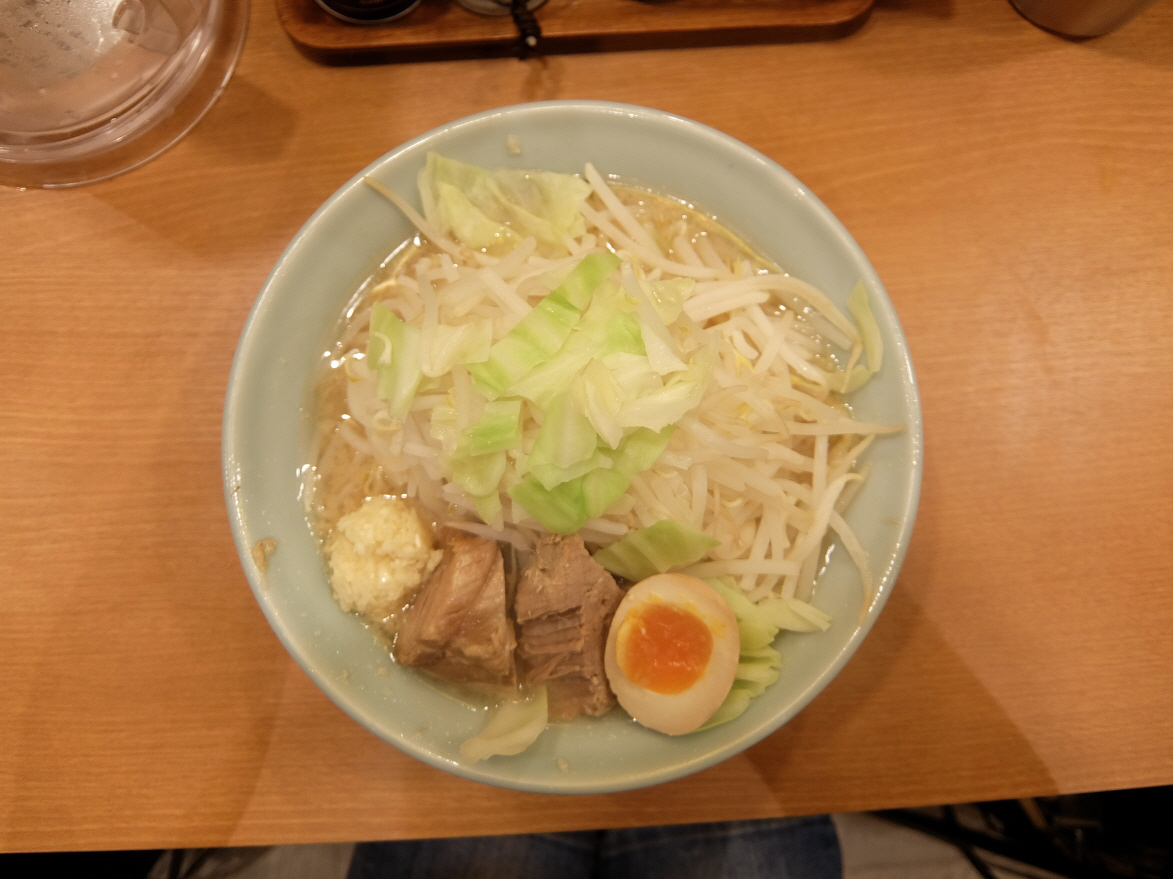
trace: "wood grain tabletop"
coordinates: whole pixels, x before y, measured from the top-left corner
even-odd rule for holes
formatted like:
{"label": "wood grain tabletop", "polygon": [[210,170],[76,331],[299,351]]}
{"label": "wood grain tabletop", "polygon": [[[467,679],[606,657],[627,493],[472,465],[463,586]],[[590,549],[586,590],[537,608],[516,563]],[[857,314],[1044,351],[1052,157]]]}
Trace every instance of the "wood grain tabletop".
{"label": "wood grain tabletop", "polygon": [[[0,190],[0,730],[0,850],[246,845],[629,826],[932,804],[1173,783],[1173,3],[1160,3],[1110,36],[1068,42],[1027,24],[1005,0],[882,0],[855,34],[825,42],[354,67],[322,67],[297,54],[268,0],[254,0],[245,54],[225,94],[186,139],[149,165],[108,182],[66,191]],[[921,386],[926,460],[919,517],[898,585],[874,630],[845,670],[790,724],[733,760],[665,786],[619,794],[561,798],[493,789],[428,768],[363,730],[322,695],[283,650],[254,601],[234,551],[220,484],[220,418],[233,350],[252,301],[287,242],[325,197],[380,154],[444,122],[495,106],[549,98],[613,99],[672,111],[730,133],[786,166],[837,214],[871,258],[901,317]]]}

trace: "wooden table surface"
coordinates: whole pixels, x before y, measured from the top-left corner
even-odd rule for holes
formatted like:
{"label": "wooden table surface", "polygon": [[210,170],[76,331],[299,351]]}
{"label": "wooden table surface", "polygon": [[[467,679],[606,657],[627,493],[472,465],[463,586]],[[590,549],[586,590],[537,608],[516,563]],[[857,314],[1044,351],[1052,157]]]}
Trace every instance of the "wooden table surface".
{"label": "wooden table surface", "polygon": [[[270,0],[254,0],[248,44],[231,86],[195,131],[157,161],[113,181],[69,191],[0,191],[0,436],[0,850],[243,845],[670,823],[916,805],[1173,783],[1173,3],[1160,3],[1113,35],[1081,43],[1064,41],[1026,24],[1004,0],[884,0],[858,32],[837,42],[326,69],[299,57],[279,26]],[[494,106],[546,98],[606,98],[669,110],[726,131],[784,164],[832,208],[868,253],[896,304],[909,340],[923,395],[926,461],[919,518],[898,586],[873,633],[841,675],[797,719],[737,759],[659,788],[614,795],[555,797],[495,790],[429,769],[367,733],[328,701],[286,655],[255,604],[233,550],[220,484],[220,413],[234,345],[253,299],[285,244],[325,197],[379,154],[443,122]]]}

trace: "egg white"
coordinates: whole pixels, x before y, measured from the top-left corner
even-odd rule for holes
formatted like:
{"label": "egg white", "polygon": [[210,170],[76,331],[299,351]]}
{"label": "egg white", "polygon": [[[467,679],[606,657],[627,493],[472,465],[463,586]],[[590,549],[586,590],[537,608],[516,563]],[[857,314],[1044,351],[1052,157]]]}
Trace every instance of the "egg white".
{"label": "egg white", "polygon": [[[725,600],[703,580],[688,575],[671,573],[654,575],[639,582],[629,590],[619,605],[611,623],[605,650],[604,665],[608,680],[621,706],[641,725],[672,736],[693,732],[708,720],[728,695],[735,677],[739,660],[740,642],[736,618]],[[662,694],[647,689],[631,681],[621,669],[617,656],[618,634],[627,616],[646,603],[658,600],[669,603],[694,614],[705,623],[713,637],[712,653],[703,674],[691,687],[677,694]]]}

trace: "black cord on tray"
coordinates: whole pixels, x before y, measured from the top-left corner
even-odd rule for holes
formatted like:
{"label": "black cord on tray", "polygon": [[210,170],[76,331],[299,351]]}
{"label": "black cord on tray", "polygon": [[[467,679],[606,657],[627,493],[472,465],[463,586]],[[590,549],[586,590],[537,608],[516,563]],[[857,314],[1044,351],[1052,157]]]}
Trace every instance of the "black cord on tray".
{"label": "black cord on tray", "polygon": [[535,16],[528,6],[528,0],[510,0],[510,12],[519,32],[518,49],[518,57],[523,60],[536,52],[541,35],[541,30]]}

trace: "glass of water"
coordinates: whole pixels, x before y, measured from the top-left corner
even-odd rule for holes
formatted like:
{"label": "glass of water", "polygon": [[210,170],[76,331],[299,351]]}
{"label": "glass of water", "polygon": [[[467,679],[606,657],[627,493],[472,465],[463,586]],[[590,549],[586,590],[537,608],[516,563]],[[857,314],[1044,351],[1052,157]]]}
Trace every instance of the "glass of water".
{"label": "glass of water", "polygon": [[248,16],[248,0],[0,0],[0,184],[14,186],[67,187],[107,178],[139,166],[172,145],[196,124],[226,85],[242,49]]}

